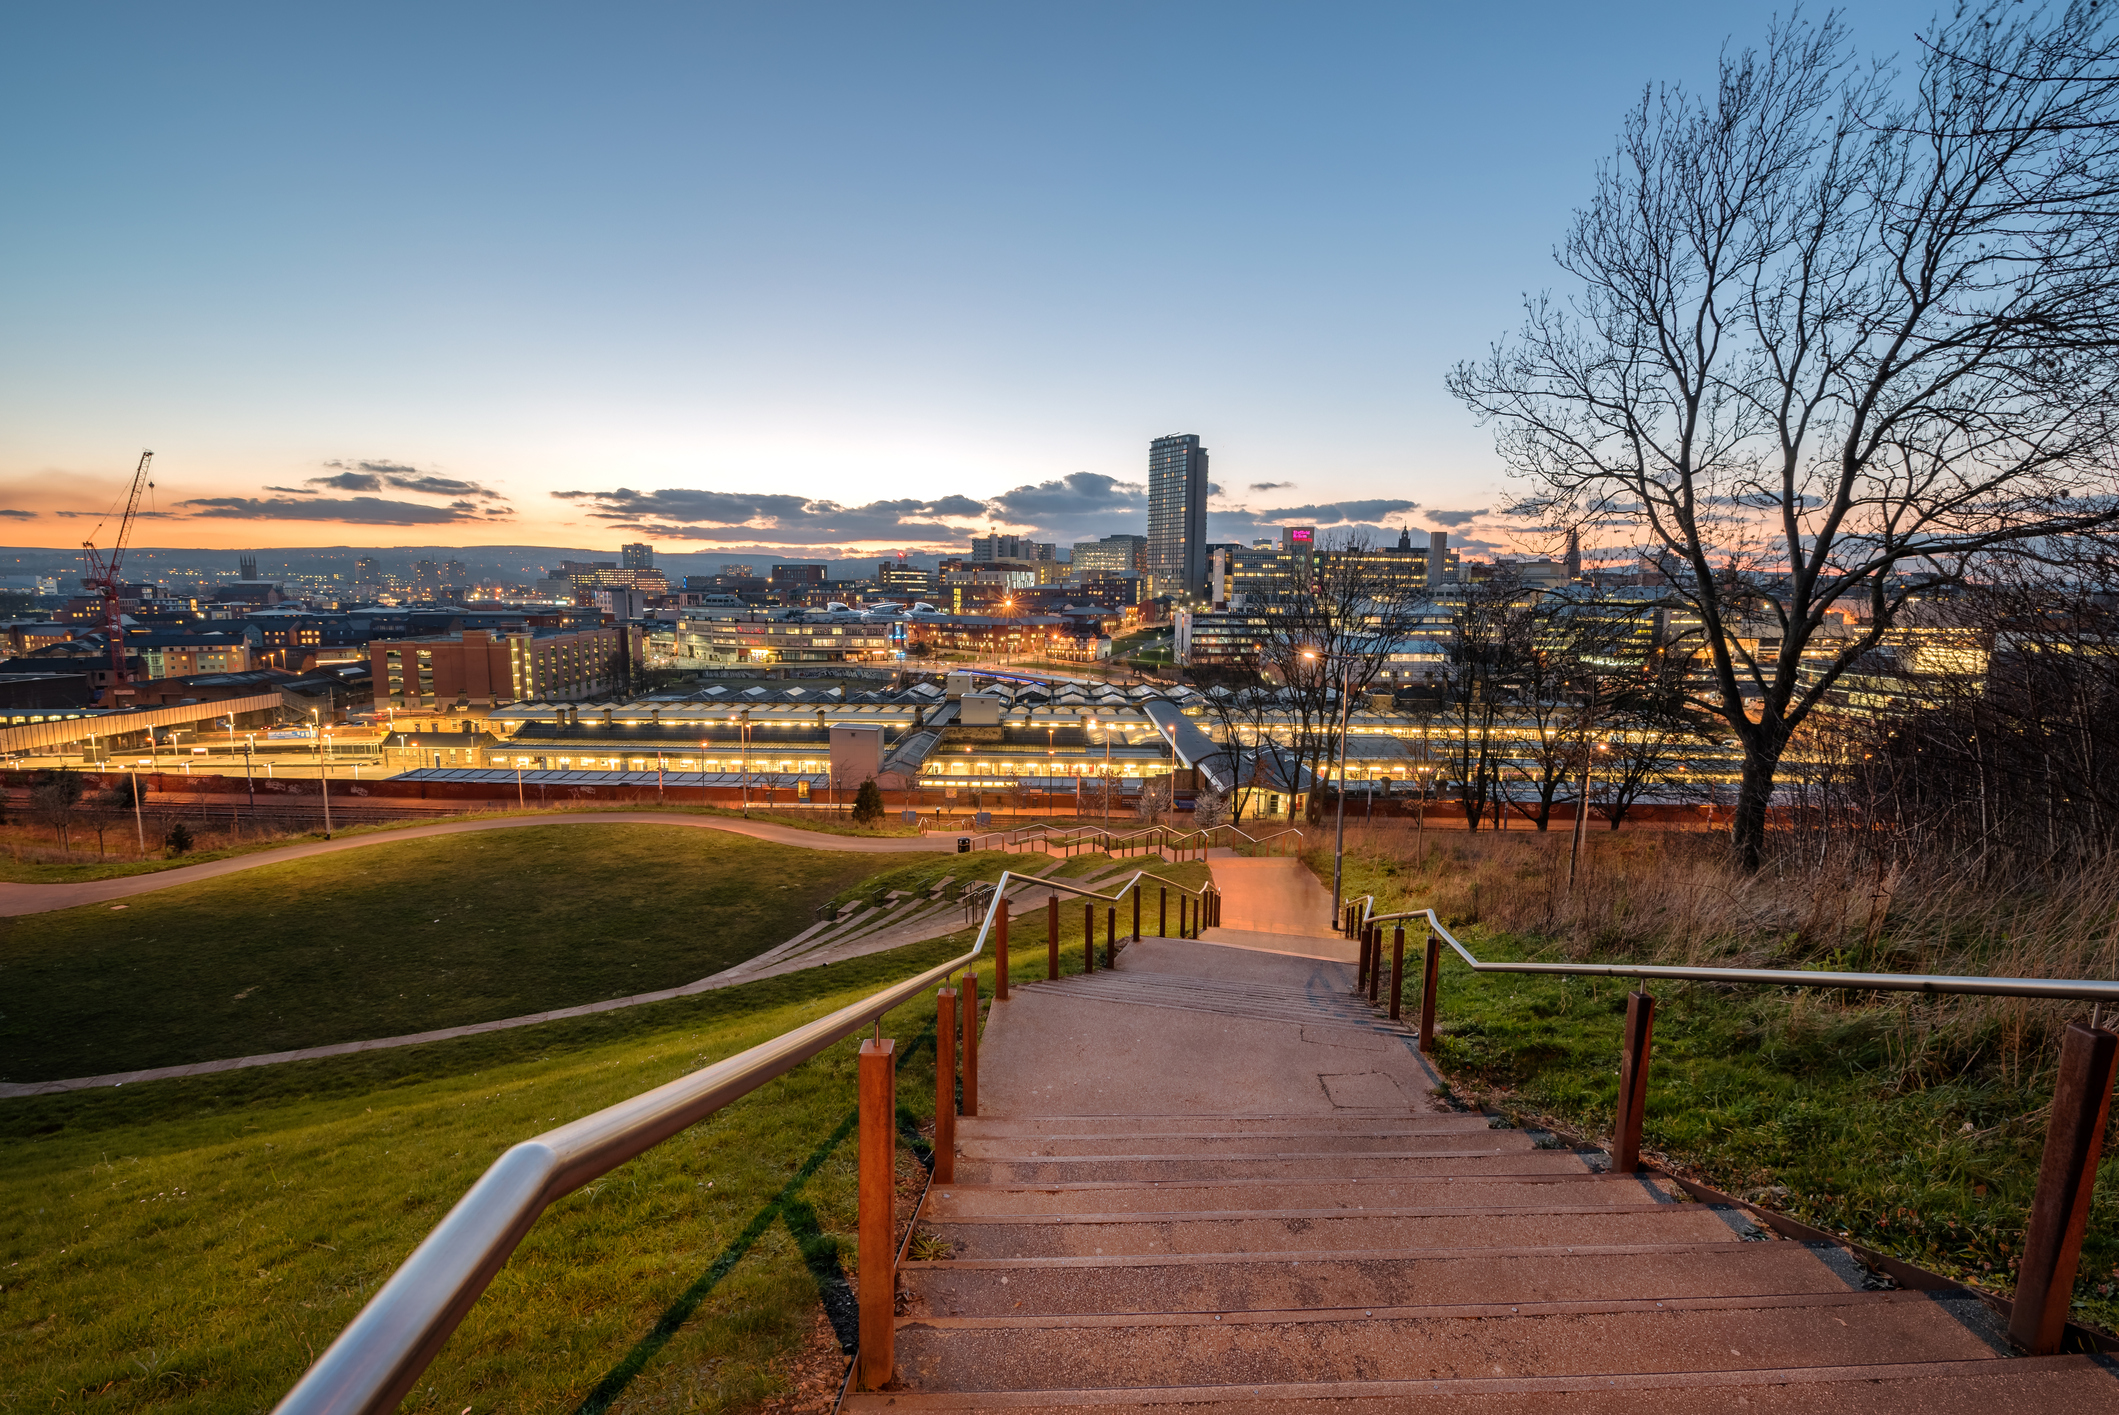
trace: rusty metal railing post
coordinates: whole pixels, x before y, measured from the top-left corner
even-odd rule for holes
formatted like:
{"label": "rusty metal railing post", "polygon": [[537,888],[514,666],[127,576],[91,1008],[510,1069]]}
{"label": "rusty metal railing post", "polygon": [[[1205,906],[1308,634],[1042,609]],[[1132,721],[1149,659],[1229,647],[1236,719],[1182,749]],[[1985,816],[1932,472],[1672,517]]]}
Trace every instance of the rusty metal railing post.
{"label": "rusty metal railing post", "polygon": [[858,1063],[859,1139],[857,1281],[859,1312],[858,1382],[866,1389],[879,1389],[890,1381],[894,1367],[895,1231],[895,1166],[896,1116],[894,1039],[863,1039]]}
{"label": "rusty metal railing post", "polygon": [[1378,1000],[1382,970],[1383,927],[1379,924],[1370,924],[1368,928],[1370,965],[1367,994],[1369,1002],[1373,1004]]}
{"label": "rusty metal railing post", "polygon": [[1057,980],[1060,976],[1060,930],[1059,897],[1056,891],[1048,897],[1048,980]]}
{"label": "rusty metal railing post", "polygon": [[1132,937],[1135,941],[1139,941],[1141,928],[1142,892],[1140,884],[1136,883],[1132,892]]}
{"label": "rusty metal railing post", "polygon": [[1093,973],[1096,967],[1094,943],[1094,904],[1084,904],[1084,973]]}
{"label": "rusty metal railing post", "polygon": [[1419,1051],[1430,1054],[1435,1050],[1434,1037],[1441,943],[1431,927],[1426,940],[1418,1037]]}
{"label": "rusty metal railing post", "polygon": [[995,921],[997,930],[995,951],[996,975],[994,994],[996,1001],[1005,1000],[1009,997],[1009,917],[1007,901],[1001,902]]}
{"label": "rusty metal railing post", "polygon": [[1167,938],[1168,891],[1167,887],[1160,887],[1159,891],[1158,914],[1158,936]]}
{"label": "rusty metal railing post", "polygon": [[1116,942],[1116,905],[1107,908],[1106,929],[1106,945],[1105,964],[1107,968],[1115,968]]}
{"label": "rusty metal railing post", "polygon": [[963,976],[961,1006],[963,1099],[961,1114],[974,1118],[978,1114],[977,1091],[979,1025],[977,974],[967,970]]}
{"label": "rusty metal railing post", "polygon": [[1391,972],[1392,981],[1389,999],[1388,1016],[1393,1022],[1401,1019],[1402,1006],[1405,936],[1403,924],[1394,927]]}
{"label": "rusty metal railing post", "polygon": [[953,1183],[957,1077],[956,990],[945,986],[937,992],[936,1055],[936,1095],[932,1179],[940,1183]]}
{"label": "rusty metal railing post", "polygon": [[2033,1356],[2059,1353],[2093,1195],[2119,1058],[2119,1032],[2072,1023],[2064,1034],[2047,1137],[2021,1258],[2009,1330],[2012,1341]]}
{"label": "rusty metal railing post", "polygon": [[1639,1155],[1651,1054],[1655,999],[1645,992],[1632,991],[1628,997],[1612,1158],[1613,1173],[1632,1173],[1639,1169]]}

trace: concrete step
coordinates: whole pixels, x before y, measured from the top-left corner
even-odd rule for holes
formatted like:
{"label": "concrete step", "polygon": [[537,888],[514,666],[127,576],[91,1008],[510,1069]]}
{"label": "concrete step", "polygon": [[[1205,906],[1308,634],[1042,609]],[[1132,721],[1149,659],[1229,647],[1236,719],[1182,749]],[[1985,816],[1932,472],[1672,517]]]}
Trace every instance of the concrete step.
{"label": "concrete step", "polygon": [[1940,1301],[1912,1291],[1778,1296],[1499,1304],[1185,1314],[901,1319],[896,1339],[899,1381],[922,1391],[1016,1391],[1154,1386],[1225,1386],[1287,1382],[1452,1380],[1772,1370],[1804,1365],[1841,1366],[1997,1358],[1993,1345]]}
{"label": "concrete step", "polygon": [[1351,1253],[1380,1248],[1567,1246],[1630,1243],[1721,1242],[1753,1232],[1736,1210],[1705,1206],[1646,1203],[1632,1206],[1578,1206],[1545,1204],[1516,1208],[1497,1206],[1357,1211],[1332,1210],[1039,1216],[1031,1219],[965,1218],[929,1225],[936,1234],[953,1244],[953,1257],[971,1259],[1038,1257],[1113,1257],[1124,1254],[1211,1254],[1316,1251]]}
{"label": "concrete step", "polygon": [[1638,1176],[1606,1176],[1585,1168],[1573,1175],[1445,1176],[1406,1180],[1222,1181],[1177,1181],[1142,1184],[1100,1183],[1065,1185],[952,1185],[931,1190],[922,1214],[928,1220],[1015,1215],[1302,1209],[1374,1210],[1388,1208],[1479,1205],[1531,1206],[1552,1202],[1574,1205],[1633,1204],[1671,1197]]}
{"label": "concrete step", "polygon": [[1407,1178],[1434,1175],[1577,1173],[1585,1166],[1580,1156],[1568,1150],[1529,1150],[1492,1144],[1484,1133],[1454,1147],[1415,1153],[1405,1150],[1377,1155],[1331,1154],[1136,1157],[1130,1158],[1084,1156],[958,1161],[958,1176],[966,1184],[1026,1184],[1117,1181],[1207,1180],[1241,1178],[1294,1180],[1329,1179]]}
{"label": "concrete step", "polygon": [[1731,1239],[1724,1242],[1553,1247],[1369,1250],[1354,1254],[1311,1251],[1268,1258],[1245,1254],[913,1262],[902,1269],[913,1316],[978,1317],[1097,1313],[1222,1312],[1448,1304],[1687,1298],[1848,1292],[1858,1281],[1858,1271],[1836,1246]]}
{"label": "concrete step", "polygon": [[1492,1128],[1492,1119],[1484,1114],[1447,1111],[1411,1112],[1401,1109],[1298,1116],[1102,1115],[1023,1117],[990,1114],[958,1119],[959,1137],[992,1138],[1015,1135],[1170,1134],[1321,1133],[1383,1129],[1418,1129],[1479,1132]]}
{"label": "concrete step", "polygon": [[1529,1152],[1539,1147],[1528,1132],[1480,1128],[1443,1131],[1395,1128],[1364,1131],[1265,1132],[1227,1135],[1189,1134],[1074,1136],[1055,1134],[960,1140],[960,1153],[968,1158],[1001,1161],[1035,1158],[1097,1157],[1116,1159],[1189,1157],[1303,1155],[1408,1155],[1476,1148],[1492,1153]]}
{"label": "concrete step", "polygon": [[2119,1379],[2110,1365],[2085,1355],[2012,1360],[1981,1360],[1634,1375],[1551,1377],[1482,1376],[1453,1380],[1362,1380],[1241,1385],[1161,1385],[1148,1390],[984,1391],[972,1393],[850,1392],[840,1409],[852,1415],[953,1411],[1064,1412],[1068,1415],[1133,1415],[1149,1405],[1160,1415],[1513,1415],[1530,1410],[1561,1415],[1697,1415],[1709,1411],[1740,1410],[1746,1415],[2108,1415],[2119,1408]]}

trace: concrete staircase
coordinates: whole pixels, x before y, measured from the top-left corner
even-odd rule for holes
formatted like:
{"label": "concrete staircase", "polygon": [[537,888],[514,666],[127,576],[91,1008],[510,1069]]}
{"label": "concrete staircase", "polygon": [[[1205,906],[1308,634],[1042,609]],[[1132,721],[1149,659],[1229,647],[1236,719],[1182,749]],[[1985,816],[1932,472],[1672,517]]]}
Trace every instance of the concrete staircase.
{"label": "concrete staircase", "polygon": [[1117,971],[1025,986],[990,1015],[983,1046],[982,1115],[959,1120],[956,1182],[931,1190],[919,1224],[949,1245],[948,1258],[905,1265],[894,1388],[848,1395],[848,1411],[984,1410],[1314,1412],[1852,1412],[1863,1415],[2119,1412],[2119,1374],[2097,1358],[2012,1358],[1995,1322],[1976,1299],[1881,1289],[1839,1247],[1782,1241],[1731,1209],[1702,1205],[1655,1181],[1601,1172],[1601,1158],[1433,1102],[1434,1076],[1406,1033],[1351,996],[1352,968],[1332,958],[1338,942],[1284,937],[1274,952],[1217,945],[1210,941],[1144,940],[1126,949]]}

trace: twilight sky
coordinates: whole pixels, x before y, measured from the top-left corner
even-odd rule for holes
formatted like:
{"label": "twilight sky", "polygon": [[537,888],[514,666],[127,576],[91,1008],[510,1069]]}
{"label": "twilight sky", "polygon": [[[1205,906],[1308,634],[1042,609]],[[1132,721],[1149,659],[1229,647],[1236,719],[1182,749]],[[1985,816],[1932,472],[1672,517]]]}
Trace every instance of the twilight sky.
{"label": "twilight sky", "polygon": [[[153,544],[209,547],[506,543],[839,553],[952,547],[989,525],[1060,540],[1141,529],[1147,441],[1197,431],[1213,453],[1212,539],[1247,539],[1282,522],[1451,529],[1490,548],[1514,548],[1491,508],[1507,493],[1486,434],[1442,392],[1443,371],[1512,326],[1522,293],[1554,284],[1549,253],[1644,82],[1707,76],[1722,41],[1755,42],[1774,6],[1737,4],[1447,6],[1411,4],[12,6],[0,29],[0,542],[65,547],[86,537],[145,445],[157,450]],[[1859,0],[1846,10],[1863,46],[1904,54],[1931,6]]]}

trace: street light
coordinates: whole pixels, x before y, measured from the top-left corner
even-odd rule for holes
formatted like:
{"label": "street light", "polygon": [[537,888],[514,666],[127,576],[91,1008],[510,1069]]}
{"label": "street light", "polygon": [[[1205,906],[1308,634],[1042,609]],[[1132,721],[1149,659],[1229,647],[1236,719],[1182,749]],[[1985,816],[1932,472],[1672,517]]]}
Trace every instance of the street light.
{"label": "street light", "polygon": [[246,733],[244,746],[246,770],[246,788],[249,799],[249,812],[254,824],[255,816],[255,798],[253,764],[254,741],[255,733]]}
{"label": "street light", "polygon": [[1578,862],[1584,839],[1595,753],[1608,751],[1608,743],[1598,742],[1592,752],[1585,744],[1581,793],[1577,803],[1571,848],[1568,887],[1570,894],[1575,882]]}
{"label": "street light", "polygon": [[742,792],[742,815],[747,820],[748,796],[748,750],[751,738],[751,722],[748,708],[744,708],[739,715],[732,715],[728,720],[733,724],[740,723],[741,738],[740,777],[740,784]]}
{"label": "street light", "polygon": [[[1336,922],[1340,917],[1343,873],[1344,833],[1344,811],[1346,788],[1346,766],[1351,706],[1350,683],[1351,667],[1350,663],[1341,675],[1340,690],[1342,713],[1335,818],[1335,851],[1331,919]],[[1317,662],[1319,657],[1313,650],[1304,650],[1302,657]]]}

